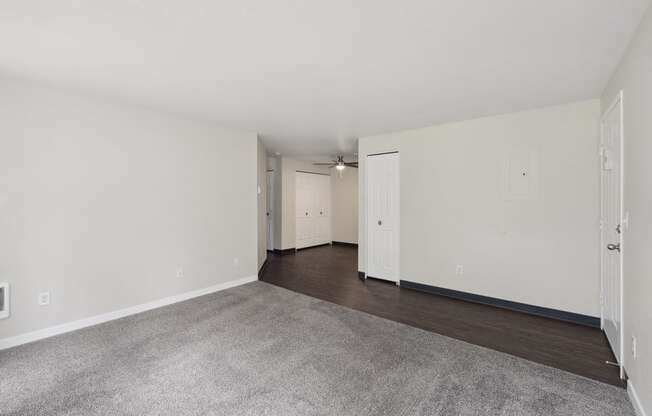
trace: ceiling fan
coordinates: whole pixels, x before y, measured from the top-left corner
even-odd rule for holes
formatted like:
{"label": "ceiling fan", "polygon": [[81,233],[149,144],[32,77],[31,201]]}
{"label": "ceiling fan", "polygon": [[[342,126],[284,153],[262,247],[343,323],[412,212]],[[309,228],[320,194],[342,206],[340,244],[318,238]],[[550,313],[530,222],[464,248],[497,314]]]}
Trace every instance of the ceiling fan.
{"label": "ceiling fan", "polygon": [[345,167],[349,167],[358,168],[358,162],[345,162],[344,160],[344,156],[337,156],[337,160],[333,160],[333,162],[331,163],[314,163],[314,165],[320,165],[327,166],[330,168],[334,167],[338,170],[341,171],[345,169]]}

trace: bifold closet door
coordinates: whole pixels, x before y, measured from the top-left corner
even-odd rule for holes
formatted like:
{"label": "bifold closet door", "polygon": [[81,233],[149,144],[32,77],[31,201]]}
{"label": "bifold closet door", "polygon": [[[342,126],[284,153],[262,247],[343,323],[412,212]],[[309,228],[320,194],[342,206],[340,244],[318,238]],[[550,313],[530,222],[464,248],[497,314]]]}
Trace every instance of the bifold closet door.
{"label": "bifold closet door", "polygon": [[331,231],[330,208],[330,195],[331,187],[330,176],[320,175],[315,175],[318,189],[318,194],[317,198],[318,202],[318,209],[316,218],[317,226],[316,240],[315,244],[326,244],[331,242],[330,231]]}
{"label": "bifold closet door", "polygon": [[366,276],[399,282],[399,205],[400,201],[399,186],[399,153],[388,153],[368,156],[366,162],[366,206],[367,216],[366,220],[367,228],[367,261]]}
{"label": "bifold closet door", "polygon": [[311,227],[312,223],[311,219],[313,214],[310,178],[307,174],[296,172],[296,186],[295,190],[296,202],[296,248],[309,247],[312,233]]}
{"label": "bifold closet door", "polygon": [[330,243],[330,176],[318,174],[300,172],[296,172],[296,248],[303,248],[321,244]]}

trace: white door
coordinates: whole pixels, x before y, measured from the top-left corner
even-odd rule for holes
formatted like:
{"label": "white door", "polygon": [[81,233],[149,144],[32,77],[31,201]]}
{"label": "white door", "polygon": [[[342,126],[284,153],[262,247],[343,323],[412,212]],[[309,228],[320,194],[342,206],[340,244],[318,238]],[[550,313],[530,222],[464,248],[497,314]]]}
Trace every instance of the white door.
{"label": "white door", "polygon": [[296,204],[295,210],[296,216],[296,221],[295,225],[296,229],[296,248],[303,248],[311,245],[312,233],[312,217],[313,213],[312,194],[310,179],[308,174],[296,172],[295,198]]}
{"label": "white door", "polygon": [[330,176],[320,175],[316,175],[318,183],[318,194],[317,198],[318,202],[318,206],[316,211],[317,225],[317,240],[316,244],[326,244],[331,242],[330,233],[331,224],[330,219]]}
{"label": "white door", "polygon": [[621,377],[622,373],[623,324],[622,282],[622,234],[625,229],[622,219],[623,207],[622,187],[623,179],[623,117],[622,94],[620,94],[604,114],[601,120],[601,146],[600,150],[601,158],[601,283],[602,325],[615,356],[621,366]]}
{"label": "white door", "polygon": [[268,228],[267,239],[267,250],[273,251],[273,242],[274,240],[273,231],[274,196],[274,180],[273,171],[269,171],[267,174],[267,224]]}
{"label": "white door", "polygon": [[302,172],[296,172],[296,184],[295,188],[296,214],[296,248],[299,249],[317,245],[330,243],[330,176],[321,174],[308,173]]}
{"label": "white door", "polygon": [[400,201],[399,186],[399,153],[388,153],[387,154],[373,155],[368,156],[366,161],[367,207],[367,261],[366,276],[399,282],[399,205]]}

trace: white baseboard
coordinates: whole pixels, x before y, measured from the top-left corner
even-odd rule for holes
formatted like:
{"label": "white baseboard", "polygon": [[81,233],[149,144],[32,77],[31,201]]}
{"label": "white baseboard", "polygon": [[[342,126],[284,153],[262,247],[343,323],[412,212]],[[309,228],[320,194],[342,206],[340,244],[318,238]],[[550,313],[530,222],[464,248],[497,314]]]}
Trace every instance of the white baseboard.
{"label": "white baseboard", "polygon": [[171,296],[142,304],[70,322],[39,330],[11,337],[0,339],[0,350],[36,341],[91,326],[165,306],[237,286],[252,282],[258,280],[258,276],[250,276],[215,285],[205,288]]}
{"label": "white baseboard", "polygon": [[631,380],[628,380],[627,387],[627,392],[631,402],[635,410],[637,416],[648,416],[640,401],[633,384],[632,385]]}

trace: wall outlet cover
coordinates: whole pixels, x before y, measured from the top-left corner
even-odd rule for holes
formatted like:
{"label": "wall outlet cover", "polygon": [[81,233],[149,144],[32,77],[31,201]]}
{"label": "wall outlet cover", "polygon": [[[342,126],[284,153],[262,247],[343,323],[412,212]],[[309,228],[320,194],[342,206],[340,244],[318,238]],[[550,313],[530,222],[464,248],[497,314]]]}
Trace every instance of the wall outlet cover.
{"label": "wall outlet cover", "polygon": [[38,304],[41,306],[45,306],[50,304],[50,292],[43,292],[38,294]]}
{"label": "wall outlet cover", "polygon": [[0,319],[8,318],[9,316],[10,305],[9,298],[10,293],[9,292],[9,284],[6,282],[0,282]]}

